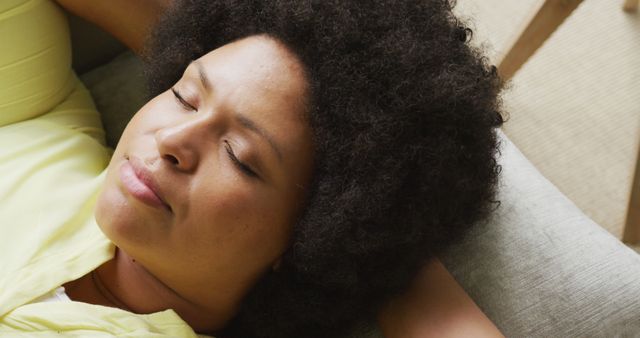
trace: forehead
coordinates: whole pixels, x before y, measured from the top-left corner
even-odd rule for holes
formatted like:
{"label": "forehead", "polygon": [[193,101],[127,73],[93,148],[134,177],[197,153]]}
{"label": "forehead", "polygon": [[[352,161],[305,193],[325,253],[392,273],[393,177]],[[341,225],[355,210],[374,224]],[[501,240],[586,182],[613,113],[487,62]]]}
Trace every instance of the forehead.
{"label": "forehead", "polygon": [[306,117],[308,86],[303,66],[295,55],[281,42],[266,36],[252,36],[228,44],[208,53],[197,60],[197,64],[191,64],[185,74],[190,78],[200,82],[208,81],[210,84],[206,90],[207,99],[219,108],[243,115],[255,122],[261,128],[271,134],[277,143],[284,146],[283,153],[292,160],[302,151],[309,152],[310,132]]}
{"label": "forehead", "polygon": [[264,35],[256,35],[232,42],[208,53],[198,60],[208,75],[212,76],[216,80],[232,85],[253,90],[253,96],[263,94],[272,96],[268,99],[285,99],[284,104],[302,100],[307,94],[307,83],[304,68],[295,55],[287,49],[285,45],[274,39]]}

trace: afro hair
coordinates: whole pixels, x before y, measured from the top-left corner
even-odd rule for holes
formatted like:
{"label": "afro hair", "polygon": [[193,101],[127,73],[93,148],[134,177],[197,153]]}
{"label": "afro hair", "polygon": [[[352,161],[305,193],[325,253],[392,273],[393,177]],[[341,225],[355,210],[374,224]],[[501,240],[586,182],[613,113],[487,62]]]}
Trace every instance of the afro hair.
{"label": "afro hair", "polygon": [[463,237],[473,225],[486,219],[500,202],[495,200],[500,167],[497,163],[498,141],[495,129],[503,124],[500,95],[503,83],[481,50],[469,45],[472,31],[452,14],[453,2],[445,0],[399,0],[377,1],[334,0],[187,0],[177,2],[159,21],[146,48],[145,59],[150,95],[158,95],[176,82],[191,61],[232,41],[258,34],[265,34],[281,42],[297,56],[305,68],[310,86],[310,99],[306,118],[313,131],[315,150],[313,181],[303,210],[294,227],[292,243],[283,256],[280,268],[266,273],[246,296],[237,314],[217,337],[343,337],[356,321],[374,319],[378,310],[392,297],[406,290],[423,264]]}

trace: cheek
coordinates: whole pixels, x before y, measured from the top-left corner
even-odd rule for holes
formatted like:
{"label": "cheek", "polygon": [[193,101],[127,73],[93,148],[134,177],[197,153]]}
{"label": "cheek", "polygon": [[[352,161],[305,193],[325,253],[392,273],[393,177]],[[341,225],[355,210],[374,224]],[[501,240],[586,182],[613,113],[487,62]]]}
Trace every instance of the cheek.
{"label": "cheek", "polygon": [[178,114],[173,114],[174,104],[168,91],[157,96],[145,104],[131,119],[125,128],[118,144],[119,148],[121,143],[126,143],[140,135],[152,132],[167,125],[171,125],[175,123],[175,119]]}
{"label": "cheek", "polygon": [[194,204],[194,210],[193,217],[200,220],[208,220],[210,224],[214,225],[213,229],[220,234],[232,234],[245,228],[250,227],[252,223],[261,218],[261,212],[259,206],[260,202],[253,191],[232,178],[219,177],[214,183],[207,186],[203,185],[195,185],[202,188],[190,195]]}
{"label": "cheek", "polygon": [[153,222],[130,203],[119,186],[119,166],[123,163],[125,155],[134,149],[148,151],[155,151],[149,147],[148,136],[162,126],[169,114],[163,114],[159,111],[162,106],[166,104],[166,94],[163,93],[150,101],[138,111],[128,123],[115,149],[108,167],[106,180],[98,199],[95,214],[98,224],[107,237],[118,246],[128,243],[136,244],[143,243],[153,243],[152,240],[158,240],[152,236],[166,227],[160,225],[152,218]]}
{"label": "cheek", "polygon": [[236,253],[249,251],[258,254],[271,256],[274,248],[279,248],[286,239],[289,226],[284,223],[283,212],[278,212],[283,206],[278,201],[277,197],[256,189],[239,188],[239,183],[229,180],[223,185],[218,184],[214,189],[209,189],[199,195],[198,212],[194,214],[195,219],[208,220],[197,225],[197,230],[190,234],[192,244],[194,240],[208,246],[214,243],[218,247],[225,247],[228,252]]}

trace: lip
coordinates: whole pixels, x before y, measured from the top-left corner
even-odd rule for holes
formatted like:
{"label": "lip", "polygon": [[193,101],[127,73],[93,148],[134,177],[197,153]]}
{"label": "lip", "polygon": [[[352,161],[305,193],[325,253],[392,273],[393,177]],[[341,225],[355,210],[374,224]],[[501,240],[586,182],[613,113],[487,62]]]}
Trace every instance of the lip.
{"label": "lip", "polygon": [[127,191],[136,199],[149,206],[166,210],[171,211],[170,207],[164,200],[159,193],[158,187],[150,171],[144,167],[145,166],[134,158],[131,158],[122,164],[119,171],[120,179]]}

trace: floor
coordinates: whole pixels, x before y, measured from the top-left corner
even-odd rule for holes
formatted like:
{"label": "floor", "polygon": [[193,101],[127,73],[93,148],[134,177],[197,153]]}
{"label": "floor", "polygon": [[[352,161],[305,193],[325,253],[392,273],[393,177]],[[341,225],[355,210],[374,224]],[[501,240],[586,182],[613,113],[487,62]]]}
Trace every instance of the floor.
{"label": "floor", "polygon": [[[640,13],[627,13],[622,11],[622,0],[585,0],[520,70],[512,80],[503,98],[509,117],[503,128],[506,134],[538,169],[593,220],[619,238],[622,234],[633,175],[640,142]],[[459,0],[456,12],[469,22],[474,31],[473,43],[485,49],[492,60],[497,60],[518,31],[541,4],[541,0]]]}

